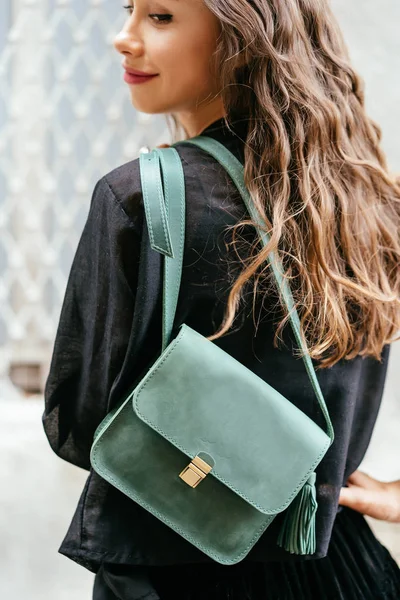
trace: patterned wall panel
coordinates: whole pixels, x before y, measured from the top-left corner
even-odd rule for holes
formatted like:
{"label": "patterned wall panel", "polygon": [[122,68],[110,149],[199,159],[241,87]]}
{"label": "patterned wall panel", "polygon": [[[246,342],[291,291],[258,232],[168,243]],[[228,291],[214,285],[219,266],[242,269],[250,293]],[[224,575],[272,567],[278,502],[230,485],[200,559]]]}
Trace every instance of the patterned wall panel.
{"label": "patterned wall panel", "polygon": [[138,113],[132,106],[127,84],[123,82],[122,58],[111,45],[126,16],[121,3],[104,0],[13,0],[2,0],[0,11],[0,177],[0,374],[6,371],[11,361],[34,362],[47,360],[54,336],[69,269],[88,212],[92,190],[97,180],[114,167],[137,157],[141,146],[160,143],[169,140],[165,117]]}

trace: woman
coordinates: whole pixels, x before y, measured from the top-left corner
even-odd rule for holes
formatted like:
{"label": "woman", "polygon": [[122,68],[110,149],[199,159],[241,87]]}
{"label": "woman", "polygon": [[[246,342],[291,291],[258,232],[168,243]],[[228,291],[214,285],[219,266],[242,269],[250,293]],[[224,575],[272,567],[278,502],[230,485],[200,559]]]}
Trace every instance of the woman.
{"label": "woman", "polygon": [[389,173],[380,144],[380,130],[365,114],[362,82],[352,68],[338,26],[325,0],[185,0],[138,0],[127,8],[128,18],[114,45],[120,54],[134,107],[143,112],[171,116],[176,126],[175,139],[203,134],[219,140],[245,164],[245,182],[265,221],[271,241],[261,254],[239,194],[222,167],[208,154],[193,146],[176,144],[185,175],[187,209],[184,266],[175,326],[185,322],[212,340],[278,390],[318,423],[322,421],[302,360],[295,360],[296,345],[271,277],[267,255],[278,248],[291,288],[335,431],[335,441],[317,468],[316,552],[311,555],[294,556],[275,544],[282,514],[277,516],[242,562],[226,567],[211,559],[92,471],[89,457],[95,429],[107,413],[138,382],[157,357],[161,344],[162,256],[151,249],[144,215],[138,158],[112,171],[97,183],[69,277],[45,391],[44,427],[53,450],[62,458],[89,471],[88,479],[60,552],[95,573],[94,599],[105,599],[325,599],[392,599],[400,597],[400,573],[395,561],[375,537],[360,512],[400,521],[398,481],[390,485],[363,479],[355,473],[367,449],[381,401],[392,339],[399,329],[400,186]]}

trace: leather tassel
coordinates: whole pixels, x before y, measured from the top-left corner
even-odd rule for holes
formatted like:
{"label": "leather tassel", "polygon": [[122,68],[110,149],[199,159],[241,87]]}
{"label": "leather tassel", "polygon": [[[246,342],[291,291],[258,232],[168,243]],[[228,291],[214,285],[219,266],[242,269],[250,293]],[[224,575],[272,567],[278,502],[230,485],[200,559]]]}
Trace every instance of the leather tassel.
{"label": "leather tassel", "polygon": [[286,514],[278,537],[277,544],[292,554],[314,554],[316,547],[315,517],[318,506],[316,499],[316,490],[315,486],[316,478],[316,473],[312,472],[308,479],[292,502],[286,510]]}

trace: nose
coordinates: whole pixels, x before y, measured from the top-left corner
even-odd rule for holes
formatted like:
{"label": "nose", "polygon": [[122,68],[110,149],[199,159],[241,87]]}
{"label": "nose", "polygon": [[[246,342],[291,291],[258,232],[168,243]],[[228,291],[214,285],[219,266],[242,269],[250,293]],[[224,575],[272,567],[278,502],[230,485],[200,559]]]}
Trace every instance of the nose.
{"label": "nose", "polygon": [[124,55],[127,54],[138,56],[143,52],[143,44],[141,40],[131,34],[133,33],[124,28],[116,35],[113,41],[114,48],[120,53]]}

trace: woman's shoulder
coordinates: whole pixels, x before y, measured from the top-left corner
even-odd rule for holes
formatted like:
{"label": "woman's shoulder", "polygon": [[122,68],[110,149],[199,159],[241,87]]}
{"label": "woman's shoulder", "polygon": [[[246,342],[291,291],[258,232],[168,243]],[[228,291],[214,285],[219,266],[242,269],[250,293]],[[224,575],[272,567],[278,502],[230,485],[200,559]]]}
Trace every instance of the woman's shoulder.
{"label": "woman's shoulder", "polygon": [[[112,202],[117,202],[130,219],[135,220],[144,209],[140,173],[140,167],[139,156],[110,170],[96,184],[103,194],[109,197]],[[190,194],[198,188],[201,180],[205,186],[209,183],[215,186],[219,176],[223,176],[224,170],[209,153],[196,146],[178,142],[174,146],[180,157],[186,185],[186,192]]]}
{"label": "woman's shoulder", "polygon": [[130,219],[135,220],[143,208],[142,194],[140,176],[139,158],[135,158],[112,169],[103,176],[96,185],[100,186],[106,196],[113,202],[117,203],[123,211]]}

